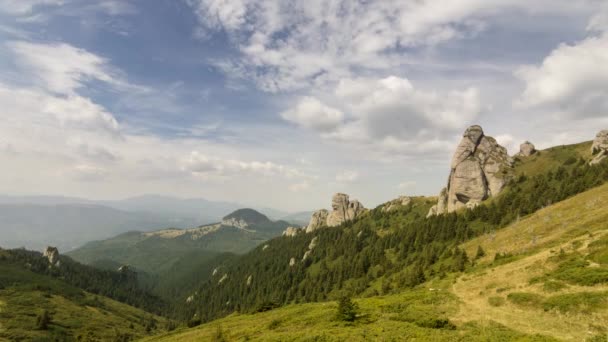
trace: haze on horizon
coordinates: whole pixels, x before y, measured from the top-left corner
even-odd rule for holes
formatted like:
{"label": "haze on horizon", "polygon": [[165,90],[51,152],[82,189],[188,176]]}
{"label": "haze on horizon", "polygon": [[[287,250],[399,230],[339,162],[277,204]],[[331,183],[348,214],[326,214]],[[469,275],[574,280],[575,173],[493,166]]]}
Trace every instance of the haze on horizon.
{"label": "haze on horizon", "polygon": [[295,211],[328,207],[332,192],[346,192],[369,208],[402,194],[436,194],[446,181],[451,154],[467,125],[479,124],[514,154],[521,142],[530,140],[539,148],[591,140],[600,128],[608,129],[608,5],[602,0],[521,0],[385,1],[123,0],[0,0],[0,177],[0,195],[56,195],[103,199],[116,199],[151,193],[179,197],[196,197]]}

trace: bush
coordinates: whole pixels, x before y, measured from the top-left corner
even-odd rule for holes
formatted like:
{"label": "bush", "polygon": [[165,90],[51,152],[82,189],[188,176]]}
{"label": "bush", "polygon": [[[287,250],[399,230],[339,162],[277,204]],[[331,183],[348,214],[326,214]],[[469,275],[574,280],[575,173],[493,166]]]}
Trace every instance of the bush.
{"label": "bush", "polygon": [[212,341],[217,342],[223,342],[227,341],[227,340],[222,329],[221,325],[218,325],[216,331],[213,336],[212,339]]}
{"label": "bush", "polygon": [[563,283],[558,281],[550,280],[543,283],[543,290],[546,292],[554,292],[559,291],[567,287],[568,286]]}
{"label": "bush", "polygon": [[502,297],[495,296],[493,297],[489,297],[488,299],[488,303],[492,306],[496,307],[504,305],[505,301],[506,300]]}
{"label": "bush", "polygon": [[38,330],[47,330],[48,326],[51,322],[51,317],[48,311],[44,310],[41,314],[37,316],[37,321],[36,326]]}
{"label": "bush", "polygon": [[537,294],[520,292],[514,292],[507,295],[507,299],[516,305],[532,307],[537,307],[541,305],[543,300],[542,296]]}
{"label": "bush", "polygon": [[187,326],[190,328],[195,327],[201,324],[201,319],[199,318],[193,318],[187,322]]}
{"label": "bush", "polygon": [[338,305],[337,316],[336,318],[341,321],[353,322],[356,318],[357,315],[358,305],[352,301],[348,296],[344,296],[339,299]]}
{"label": "bush", "polygon": [[281,323],[281,321],[277,319],[273,319],[268,325],[268,329],[271,330],[273,330],[277,328],[278,328]]}

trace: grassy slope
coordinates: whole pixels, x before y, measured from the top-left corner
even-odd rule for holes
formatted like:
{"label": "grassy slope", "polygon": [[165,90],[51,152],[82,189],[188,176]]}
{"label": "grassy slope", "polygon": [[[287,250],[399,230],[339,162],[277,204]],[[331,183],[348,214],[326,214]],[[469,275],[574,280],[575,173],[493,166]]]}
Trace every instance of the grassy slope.
{"label": "grassy slope", "polygon": [[[565,283],[565,288],[548,292],[544,285],[551,280],[545,276],[555,270],[559,263],[555,258],[562,247],[566,256],[576,253],[583,255],[588,254],[589,242],[602,240],[608,236],[608,184],[546,208],[498,232],[477,238],[463,245],[472,257],[480,244],[488,255],[478,261],[478,265],[468,272],[452,278],[430,281],[413,290],[407,290],[395,295],[357,299],[362,315],[355,324],[346,324],[333,320],[337,305],[333,302],[292,305],[264,313],[249,315],[236,314],[195,328],[149,338],[152,341],[186,341],[211,340],[218,332],[219,326],[228,341],[262,340],[267,341],[318,341],[382,339],[390,341],[414,338],[421,341],[432,340],[492,341],[497,340],[581,340],[606,333],[608,325],[608,303],[601,302],[604,291],[608,291],[608,282],[591,287]],[[507,299],[512,292],[535,294],[543,302],[529,305]],[[447,318],[458,326],[455,330],[424,328],[424,322]],[[517,255],[498,264],[492,263],[495,252],[513,253]],[[585,301],[588,295],[583,293],[600,293],[600,304]],[[608,267],[604,264],[592,263],[590,267]],[[542,282],[534,281],[535,276]]]}
{"label": "grassy slope", "polygon": [[[157,329],[164,326],[166,322],[163,318],[153,316],[143,311],[107,298],[90,294],[52,278],[34,273],[15,265],[3,264],[0,267],[0,283],[6,285],[0,286],[0,341],[38,340],[42,341],[55,339],[62,340],[77,339],[79,336],[85,340],[112,340],[118,336],[129,336],[138,338],[148,335],[144,326],[152,320],[156,321]],[[52,322],[47,330],[36,330],[36,317],[46,309],[52,315]],[[157,333],[161,330],[151,331]]]}

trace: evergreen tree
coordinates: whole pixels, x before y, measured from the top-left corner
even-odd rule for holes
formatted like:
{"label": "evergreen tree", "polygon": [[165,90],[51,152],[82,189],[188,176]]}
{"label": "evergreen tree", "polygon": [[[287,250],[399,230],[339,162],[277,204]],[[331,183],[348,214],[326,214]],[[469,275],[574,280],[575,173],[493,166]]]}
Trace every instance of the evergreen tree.
{"label": "evergreen tree", "polygon": [[352,301],[350,297],[346,296],[342,296],[338,302],[338,307],[337,314],[336,318],[341,321],[353,322],[356,318],[357,315],[358,305]]}

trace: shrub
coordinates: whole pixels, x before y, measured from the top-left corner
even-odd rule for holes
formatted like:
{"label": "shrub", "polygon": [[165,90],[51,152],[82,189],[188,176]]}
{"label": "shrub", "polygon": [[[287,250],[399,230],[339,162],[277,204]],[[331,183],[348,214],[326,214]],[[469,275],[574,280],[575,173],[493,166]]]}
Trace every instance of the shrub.
{"label": "shrub", "polygon": [[608,305],[608,292],[583,292],[577,293],[553,296],[547,299],[544,304],[544,310],[552,310],[554,309],[564,313],[569,312],[574,312],[589,313],[605,307]]}
{"label": "shrub", "polygon": [[348,296],[344,296],[339,299],[338,306],[337,314],[336,318],[341,321],[353,322],[356,319],[358,307],[356,303],[354,303]]}
{"label": "shrub", "polygon": [[221,325],[218,325],[216,331],[213,336],[212,339],[212,341],[217,342],[223,342],[227,341],[222,328]]}
{"label": "shrub", "polygon": [[494,296],[488,298],[488,303],[492,306],[496,307],[504,305],[505,301],[506,300],[502,297]]}
{"label": "shrub", "polygon": [[36,326],[38,330],[47,330],[48,326],[51,322],[51,316],[47,310],[44,310],[41,314],[37,316],[37,321]]}
{"label": "shrub", "polygon": [[567,287],[568,286],[563,283],[558,281],[550,280],[549,280],[543,283],[543,290],[546,292],[554,292],[559,291]]}
{"label": "shrub", "polygon": [[273,319],[268,325],[268,329],[271,330],[273,330],[277,328],[278,328],[281,323],[281,321],[277,319]]}
{"label": "shrub", "polygon": [[543,299],[541,295],[530,293],[518,292],[514,292],[507,295],[507,299],[516,305],[532,307],[539,307],[542,303]]}

